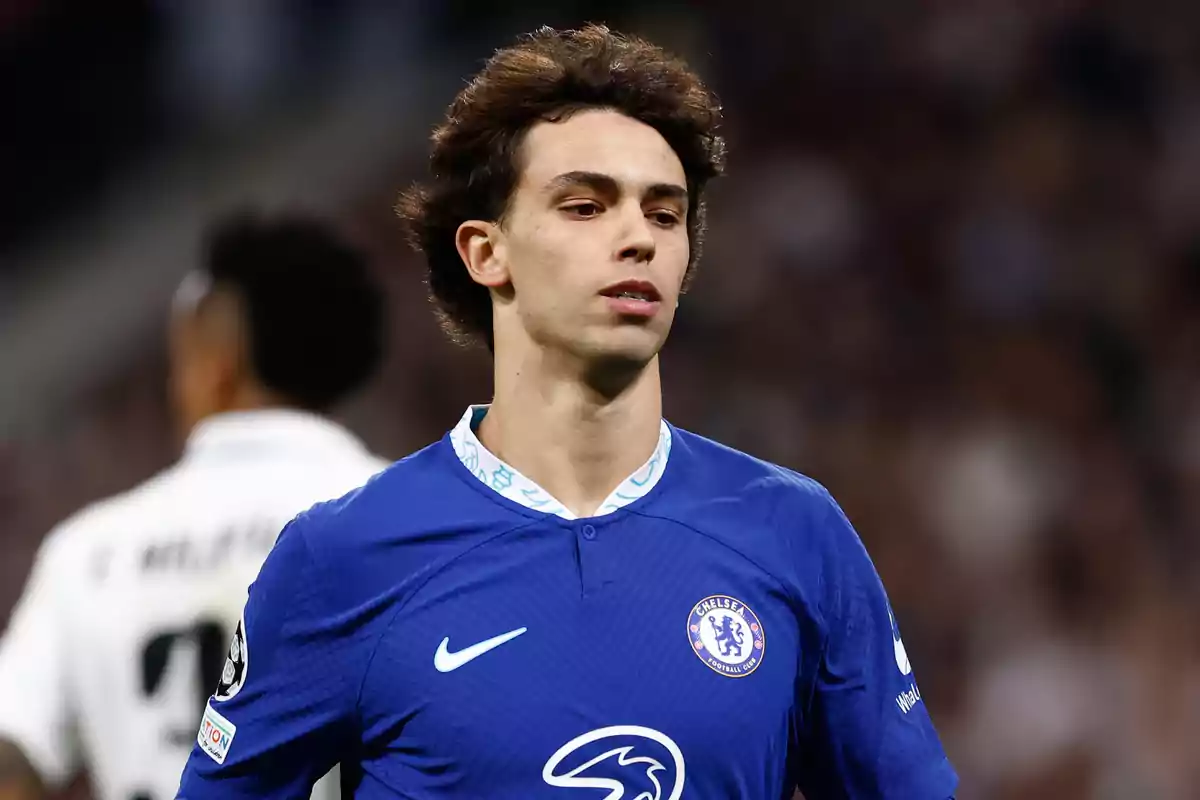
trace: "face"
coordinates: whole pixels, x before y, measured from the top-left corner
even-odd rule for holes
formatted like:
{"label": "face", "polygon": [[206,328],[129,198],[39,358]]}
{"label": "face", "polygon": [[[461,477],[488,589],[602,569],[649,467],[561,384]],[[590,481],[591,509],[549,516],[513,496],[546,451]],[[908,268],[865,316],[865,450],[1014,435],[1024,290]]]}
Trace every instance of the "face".
{"label": "face", "polygon": [[494,237],[493,279],[506,282],[497,288],[496,316],[497,346],[504,347],[504,337],[521,336],[544,348],[560,350],[585,359],[611,359],[646,364],[658,353],[670,330],[689,256],[686,179],[679,157],[652,127],[611,110],[589,110],[575,114],[560,122],[541,122],[530,129],[522,145],[522,171],[507,214]]}

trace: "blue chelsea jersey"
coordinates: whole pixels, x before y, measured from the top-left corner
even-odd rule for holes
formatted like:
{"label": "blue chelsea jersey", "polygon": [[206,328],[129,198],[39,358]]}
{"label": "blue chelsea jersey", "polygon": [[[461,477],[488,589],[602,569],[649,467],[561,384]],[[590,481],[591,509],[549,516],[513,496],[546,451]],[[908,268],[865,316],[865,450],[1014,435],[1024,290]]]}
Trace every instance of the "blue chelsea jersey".
{"label": "blue chelsea jersey", "polygon": [[807,478],[665,424],[654,456],[591,517],[576,520],[550,496],[481,448],[467,419],[443,440],[397,463],[351,495],[303,513],[285,529],[253,586],[219,686],[209,703],[180,787],[180,798],[300,798],[334,763],[341,763],[344,796],[354,798],[640,800],[789,798],[797,785],[809,799],[852,798],[946,800],[958,782],[925,708],[882,586],[858,536],[826,490]]}

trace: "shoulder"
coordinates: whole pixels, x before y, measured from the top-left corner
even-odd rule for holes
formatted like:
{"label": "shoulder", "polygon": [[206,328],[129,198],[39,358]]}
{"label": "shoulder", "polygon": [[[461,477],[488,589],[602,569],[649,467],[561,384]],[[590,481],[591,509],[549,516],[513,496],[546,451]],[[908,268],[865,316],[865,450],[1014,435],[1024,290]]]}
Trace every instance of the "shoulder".
{"label": "shoulder", "polygon": [[699,501],[735,503],[738,513],[760,516],[767,522],[785,519],[794,522],[801,520],[813,522],[840,511],[829,491],[815,479],[796,471],[762,459],[682,429],[673,428],[672,458],[680,461],[689,494]]}
{"label": "shoulder", "polygon": [[396,588],[402,589],[419,574],[430,571],[487,538],[526,523],[527,519],[489,498],[460,464],[446,438],[393,463],[369,478],[364,484],[336,499],[316,504],[294,518],[280,538],[299,538],[312,561],[340,587],[337,592],[360,600]]}
{"label": "shoulder", "polygon": [[363,457],[362,470],[368,478],[375,475],[391,466],[394,462],[372,453],[368,453]]}
{"label": "shoulder", "polygon": [[848,549],[859,551],[863,545],[838,503],[824,485],[807,475],[756,457],[698,435],[675,428],[671,459],[681,469],[666,514],[718,540],[760,564],[768,565],[784,583],[806,585],[818,579],[830,563]]}
{"label": "shoulder", "polygon": [[315,538],[310,543],[316,550],[326,546],[355,548],[375,536],[408,538],[422,534],[428,527],[450,519],[490,513],[494,518],[498,506],[470,502],[478,493],[462,479],[467,476],[444,438],[393,463],[371,462],[375,468],[360,485],[337,498],[317,503],[296,517],[296,522]]}
{"label": "shoulder", "polygon": [[370,451],[364,445],[344,454],[340,459],[331,460],[325,463],[324,467],[349,482],[351,486],[357,486],[393,465],[393,461],[384,458]]}
{"label": "shoulder", "polygon": [[42,541],[38,556],[39,562],[53,564],[56,569],[69,569],[72,565],[87,562],[99,547],[110,547],[132,532],[145,528],[149,520],[170,515],[179,496],[179,465],[174,465],[160,472],[132,489],[89,503],[54,526]]}

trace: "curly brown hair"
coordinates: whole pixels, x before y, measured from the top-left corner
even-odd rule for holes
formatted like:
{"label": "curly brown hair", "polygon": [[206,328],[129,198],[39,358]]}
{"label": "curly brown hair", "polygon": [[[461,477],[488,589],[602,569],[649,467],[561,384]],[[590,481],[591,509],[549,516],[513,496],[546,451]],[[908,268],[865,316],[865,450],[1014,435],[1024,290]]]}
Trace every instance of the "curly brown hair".
{"label": "curly brown hair", "polygon": [[718,131],[722,112],[717,98],[682,60],[639,38],[622,35],[598,24],[562,32],[545,26],[497,52],[448,107],[444,121],[432,132],[431,180],[405,191],[396,207],[412,245],[425,256],[430,291],[445,329],[459,343],[482,341],[492,350],[492,306],[489,290],[473,281],[462,263],[455,244],[456,229],[467,219],[501,221],[519,177],[518,153],[525,134],[538,121],[559,121],[584,108],[610,108],[653,127],[677,154],[685,171],[689,200],[687,223],[691,250],[685,283],[699,257],[705,226],[704,189],[709,180],[722,173],[726,146]]}

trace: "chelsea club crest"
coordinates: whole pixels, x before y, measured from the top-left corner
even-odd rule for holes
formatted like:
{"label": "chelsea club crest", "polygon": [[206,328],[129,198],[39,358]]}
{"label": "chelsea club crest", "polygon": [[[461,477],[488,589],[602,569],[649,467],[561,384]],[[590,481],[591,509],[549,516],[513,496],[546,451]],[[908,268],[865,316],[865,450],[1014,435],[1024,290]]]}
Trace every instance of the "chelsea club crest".
{"label": "chelsea club crest", "polygon": [[740,678],[750,674],[762,663],[765,650],[765,634],[761,621],[753,611],[741,601],[726,595],[710,595],[699,602],[692,608],[688,621],[688,634],[693,652],[712,670],[728,677]]}

